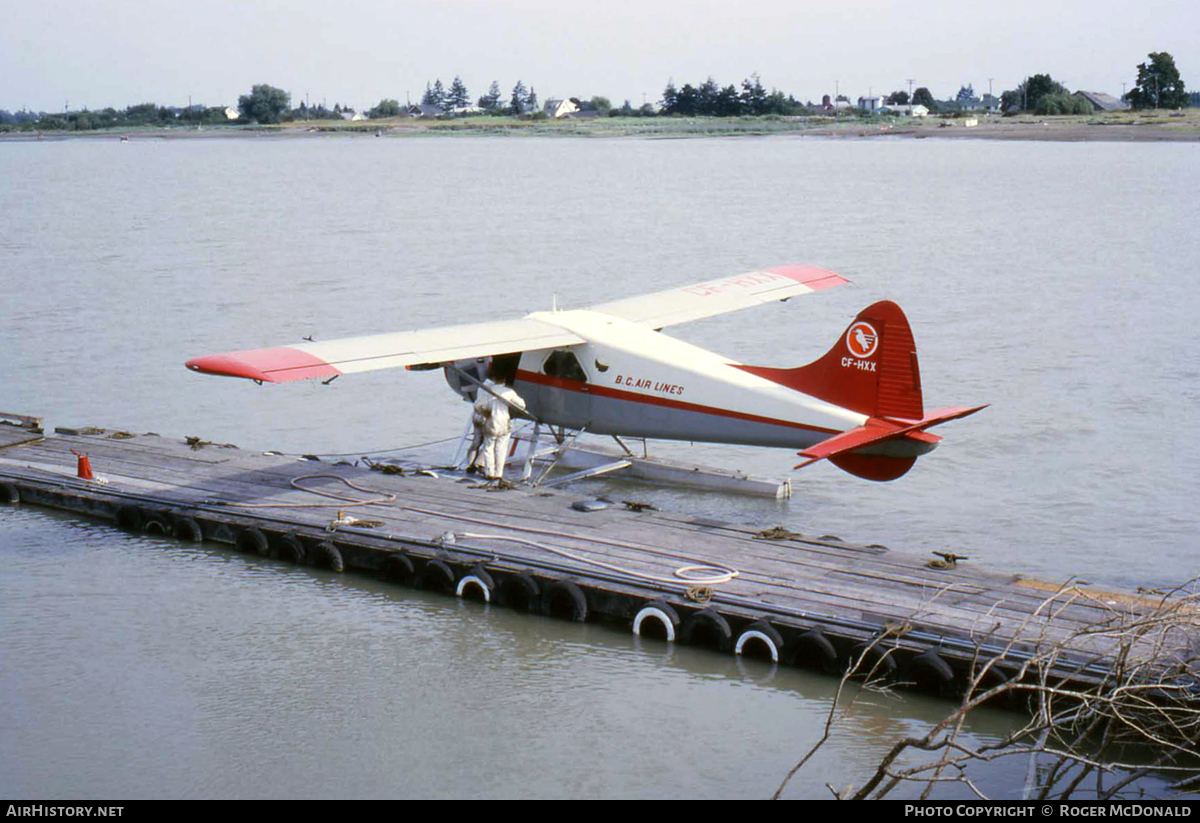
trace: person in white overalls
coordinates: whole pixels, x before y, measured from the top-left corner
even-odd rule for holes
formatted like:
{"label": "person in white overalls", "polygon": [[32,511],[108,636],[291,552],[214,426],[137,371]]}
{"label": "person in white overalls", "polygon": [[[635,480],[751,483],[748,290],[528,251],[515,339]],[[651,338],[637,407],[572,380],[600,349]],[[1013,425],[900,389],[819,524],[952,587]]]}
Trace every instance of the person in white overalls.
{"label": "person in white overalls", "polygon": [[484,389],[490,389],[492,393],[482,389],[479,391],[475,406],[475,413],[483,418],[483,439],[482,448],[485,473],[488,483],[502,484],[504,467],[511,436],[511,416],[512,406],[524,411],[526,405],[522,398],[509,385],[492,383],[489,379],[483,385]]}

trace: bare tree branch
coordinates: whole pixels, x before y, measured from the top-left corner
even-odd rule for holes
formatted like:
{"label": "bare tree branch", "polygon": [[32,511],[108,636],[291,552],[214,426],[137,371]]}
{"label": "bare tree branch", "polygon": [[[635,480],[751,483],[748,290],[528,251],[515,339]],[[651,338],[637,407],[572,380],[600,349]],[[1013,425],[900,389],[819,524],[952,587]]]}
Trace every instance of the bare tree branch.
{"label": "bare tree branch", "polygon": [[[1090,775],[1096,775],[1093,797],[1109,800],[1152,772],[1178,775],[1177,789],[1191,788],[1200,772],[1193,743],[1200,734],[1200,595],[1194,580],[1152,598],[1095,594],[1071,580],[1047,596],[1014,627],[995,617],[1002,603],[996,603],[971,631],[972,650],[960,703],[922,736],[909,736],[893,742],[859,789],[830,790],[837,798],[882,798],[906,783],[920,782],[924,799],[944,784],[959,784],[984,799],[974,771],[1008,757],[1028,757],[1024,798],[1067,799],[1079,793]],[[838,712],[845,686],[853,678],[866,678],[860,690],[888,690],[885,677],[912,622],[887,627],[860,650],[841,679],[820,739],[786,775],[775,798],[833,735],[837,722],[854,710],[854,698]],[[1025,722],[998,740],[969,744],[962,738],[969,715],[980,707],[1001,697],[1024,700],[1034,709]],[[1149,762],[1123,762],[1122,751],[1150,754]],[[1082,624],[1080,614],[1096,613],[1096,618]],[[920,752],[934,754],[914,761],[907,756]],[[942,595],[940,590],[918,613]]]}

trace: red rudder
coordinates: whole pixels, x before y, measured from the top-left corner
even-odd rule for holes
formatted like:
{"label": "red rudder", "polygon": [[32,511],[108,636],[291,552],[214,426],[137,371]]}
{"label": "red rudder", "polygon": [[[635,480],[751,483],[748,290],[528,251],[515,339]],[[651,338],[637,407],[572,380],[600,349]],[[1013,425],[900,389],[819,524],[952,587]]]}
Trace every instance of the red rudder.
{"label": "red rudder", "polygon": [[880,301],[862,310],[829,351],[811,364],[791,369],[741,366],[744,370],[819,399],[869,416],[919,420],[923,418],[923,403],[915,343],[908,321],[900,307],[891,301]]}

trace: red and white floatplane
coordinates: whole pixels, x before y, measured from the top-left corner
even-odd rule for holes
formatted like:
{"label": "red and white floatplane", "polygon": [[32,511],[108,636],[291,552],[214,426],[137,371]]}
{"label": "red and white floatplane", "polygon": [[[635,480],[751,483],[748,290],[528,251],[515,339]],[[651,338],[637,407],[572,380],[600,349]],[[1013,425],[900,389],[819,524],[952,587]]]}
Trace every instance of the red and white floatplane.
{"label": "red and white floatplane", "polygon": [[903,312],[897,304],[881,300],[862,310],[823,356],[809,364],[790,368],[747,365],[661,333],[669,326],[840,286],[849,281],[833,272],[807,265],[786,265],[579,309],[538,311],[519,319],[400,332],[207,355],[187,361],[190,370],[272,383],[309,379],[330,380],[341,375],[388,368],[443,369],[453,389],[471,398],[485,378],[512,384],[526,404],[525,415],[551,431],[560,443],[579,432],[611,436],[793,448],[805,459],[795,469],[825,460],[858,477],[881,482],[901,477],[941,440],[929,428],[972,414],[985,406],[957,406],[925,412],[914,336]]}

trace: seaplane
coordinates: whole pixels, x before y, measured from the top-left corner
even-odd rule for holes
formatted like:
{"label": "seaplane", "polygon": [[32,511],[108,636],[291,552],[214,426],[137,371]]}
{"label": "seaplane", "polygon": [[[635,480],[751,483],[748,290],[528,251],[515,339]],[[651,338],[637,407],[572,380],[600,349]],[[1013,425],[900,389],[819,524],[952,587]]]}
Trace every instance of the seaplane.
{"label": "seaplane", "polygon": [[663,334],[666,327],[841,286],[850,281],[835,273],[811,265],[783,265],[579,309],[535,311],[522,318],[204,355],[187,361],[186,367],[196,372],[250,379],[260,384],[316,379],[328,382],[339,376],[381,369],[443,370],[452,389],[471,400],[487,378],[513,386],[526,405],[522,415],[549,429],[561,443],[565,432],[795,449],[804,460],[794,470],[825,460],[853,475],[872,481],[893,481],[908,472],[919,457],[932,451],[941,439],[927,429],[973,414],[986,406],[956,406],[925,413],[914,335],[901,308],[891,301],[879,301],[860,311],[824,355],[807,365],[788,367],[747,365]]}

